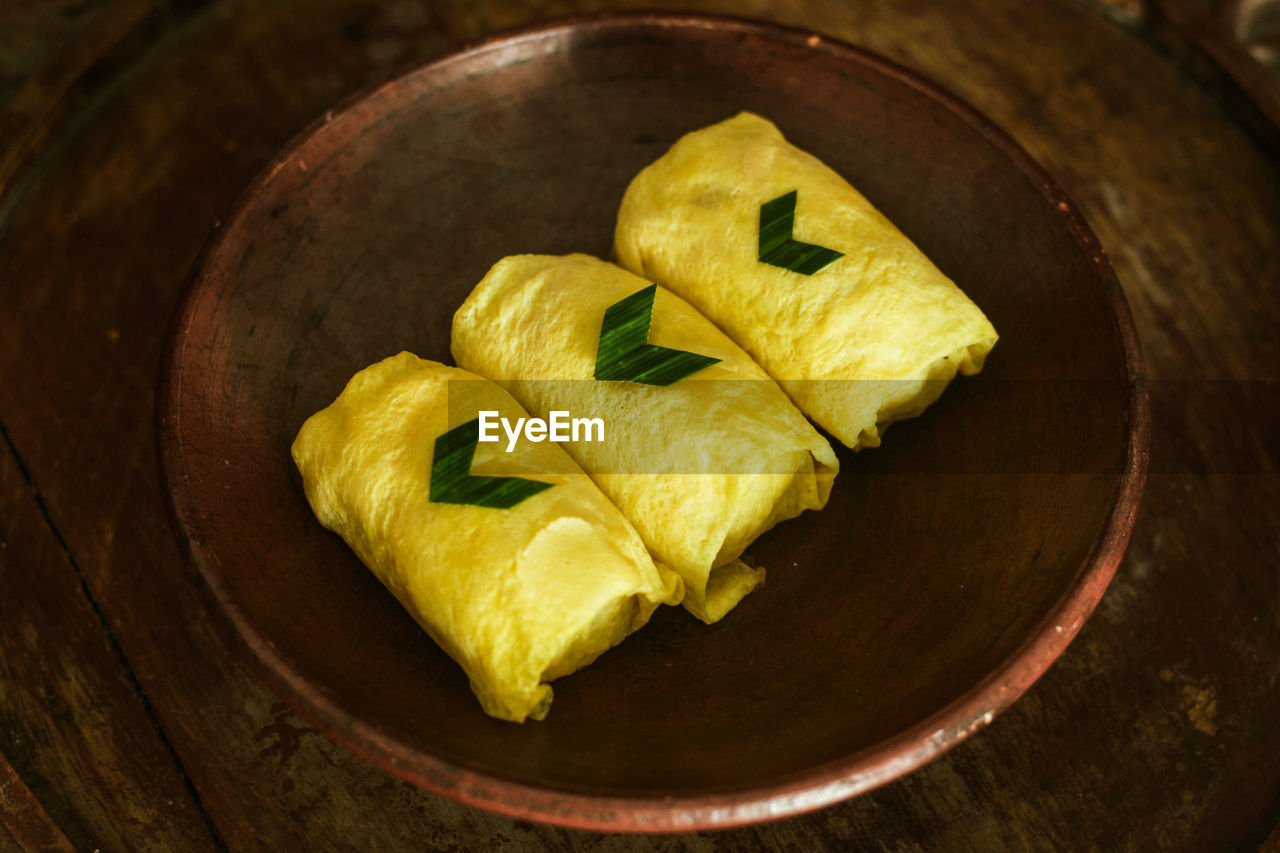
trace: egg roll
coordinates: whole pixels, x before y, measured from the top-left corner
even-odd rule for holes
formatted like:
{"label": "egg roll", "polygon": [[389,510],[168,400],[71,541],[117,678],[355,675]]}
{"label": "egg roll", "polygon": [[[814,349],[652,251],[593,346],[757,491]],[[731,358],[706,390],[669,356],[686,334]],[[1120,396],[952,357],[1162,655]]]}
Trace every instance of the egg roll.
{"label": "egg roll", "polygon": [[766,369],[804,413],[852,449],[878,445],[887,423],[917,415],[936,399],[956,373],[977,374],[997,340],[997,333],[982,311],[871,203],[828,166],[786,141],[780,131],[765,118],[747,112],[684,136],[664,155],[639,173],[626,190],[616,223],[615,248],[620,265],[679,294],[719,326]]}
{"label": "egg roll", "polygon": [[[455,480],[445,481],[444,461],[437,438],[463,435],[479,411],[490,410],[514,418],[527,415],[505,390],[470,373],[403,352],[357,372],[334,402],[305,421],[291,448],[307,498],[321,524],[339,534],[443,650],[463,668],[486,714],[514,722],[544,718],[552,701],[551,681],[585,666],[645,623],[660,603],[678,604],[684,588],[677,574],[653,561],[633,527],[564,451],[553,443],[522,443],[511,453],[489,443],[476,443],[469,469],[464,450]],[[528,488],[535,493],[506,508],[465,502],[480,499],[458,486],[497,479],[548,484]]]}
{"label": "egg roll", "polygon": [[533,413],[543,418],[558,410],[579,417],[601,417],[605,440],[569,439],[563,446],[635,526],[656,559],[677,571],[686,585],[685,608],[707,624],[719,620],[764,579],[765,571],[738,559],[748,545],[776,523],[825,505],[839,464],[830,446],[751,358],[688,303],[658,286],[653,294],[648,344],[702,356],[716,362],[668,386],[594,377],[605,317],[610,308],[652,284],[594,256],[578,254],[565,256],[521,255],[502,259],[488,273],[453,316],[452,353],[460,366],[496,380]]}

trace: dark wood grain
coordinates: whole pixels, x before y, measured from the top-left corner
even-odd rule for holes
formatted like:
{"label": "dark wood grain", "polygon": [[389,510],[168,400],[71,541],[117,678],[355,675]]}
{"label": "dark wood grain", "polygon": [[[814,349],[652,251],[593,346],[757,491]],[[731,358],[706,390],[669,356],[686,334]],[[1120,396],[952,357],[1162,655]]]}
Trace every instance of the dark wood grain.
{"label": "dark wood grain", "polygon": [[1260,848],[1260,853],[1275,853],[1280,850],[1280,824],[1278,824],[1275,830],[1269,835]]}
{"label": "dark wood grain", "polygon": [[[222,840],[233,849],[616,848],[638,849],[1145,850],[1257,849],[1280,822],[1280,507],[1275,464],[1275,365],[1280,364],[1280,175],[1274,155],[1244,128],[1222,95],[1125,30],[1075,4],[1002,0],[693,4],[709,11],[746,13],[813,28],[886,54],[938,81],[985,112],[1042,161],[1081,205],[1116,267],[1135,312],[1153,380],[1153,470],[1130,552],[1101,606],[1061,661],[991,728],[899,783],[806,818],[712,835],[620,839],[519,824],[410,789],[334,746],[285,709],[246,664],[173,546],[154,468],[150,409],[160,343],[181,279],[213,222],[276,147],[340,97],[413,59],[500,26],[607,4],[297,2],[219,4],[154,32],[154,48],[101,84],[100,94],[53,121],[40,170],[16,168],[25,177],[0,234],[0,419],[39,489],[68,552],[20,541],[27,572],[57,573],[70,555],[86,584],[67,599],[67,612],[96,603]],[[63,826],[80,783],[62,779],[39,796],[45,810]],[[161,808],[144,772],[128,770],[140,808]],[[194,810],[168,817],[167,838],[180,838]],[[0,713],[17,712],[6,681]],[[134,713],[107,707],[114,728]]]}
{"label": "dark wood grain", "polygon": [[8,851],[11,846],[26,851],[39,850],[62,853],[69,853],[74,850],[69,840],[56,823],[48,814],[4,756],[0,754],[0,840]]}
{"label": "dark wood grain", "polygon": [[128,62],[146,43],[147,23],[159,17],[159,0],[55,0],[51,2],[17,2],[0,12],[0,79],[0,176],[0,187],[10,187],[23,171],[31,169],[50,145],[59,122],[72,116],[102,80]]}
{"label": "dark wood grain", "polygon": [[98,614],[92,608],[71,560],[52,533],[30,486],[7,445],[0,441],[0,686],[0,822],[24,849],[138,849],[160,847],[197,851],[213,847],[205,819],[184,784],[180,770],[157,730]]}
{"label": "dark wood grain", "polygon": [[1280,4],[1272,0],[1150,0],[1150,28],[1153,33],[1227,96],[1236,111],[1269,146],[1280,149],[1280,49]]}

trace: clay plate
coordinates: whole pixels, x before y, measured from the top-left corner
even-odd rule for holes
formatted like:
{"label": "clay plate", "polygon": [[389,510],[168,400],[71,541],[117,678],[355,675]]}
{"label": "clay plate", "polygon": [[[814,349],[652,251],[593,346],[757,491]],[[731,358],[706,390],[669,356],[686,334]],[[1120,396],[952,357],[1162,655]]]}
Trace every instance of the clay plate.
{"label": "clay plate", "polygon": [[[573,826],[636,831],[719,827],[792,815],[850,797],[916,768],[983,725],[1029,687],[1074,636],[1110,581],[1129,535],[1145,469],[1147,413],[1133,322],[1110,268],[1082,219],[1046,174],[1008,138],[957,100],[889,62],[809,33],[754,23],[692,16],[618,15],[560,22],[491,39],[416,69],[338,108],[292,143],[247,191],[209,243],[174,323],[158,403],[160,449],[180,539],[255,660],[294,707],[341,744],[412,783],[500,813]],[[743,110],[756,110],[859,187],[985,309],[1003,337],[983,375],[959,381],[921,418],[892,427],[882,448],[844,457],[830,506],[774,529],[748,552],[770,580],[721,623],[708,628],[673,607],[589,668],[557,682],[550,718],[521,726],[486,718],[462,676],[337,537],[320,528],[306,504],[287,448],[305,417],[332,401],[354,371],[403,349],[448,362],[450,315],[495,260],[516,252],[609,254],[615,214],[627,182],[682,134]]]}

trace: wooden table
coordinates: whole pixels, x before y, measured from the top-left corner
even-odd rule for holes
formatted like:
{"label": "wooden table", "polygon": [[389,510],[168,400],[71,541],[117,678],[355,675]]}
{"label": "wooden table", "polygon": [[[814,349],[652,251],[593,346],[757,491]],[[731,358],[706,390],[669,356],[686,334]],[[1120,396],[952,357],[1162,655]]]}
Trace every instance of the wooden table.
{"label": "wooden table", "polygon": [[163,334],[186,270],[219,215],[280,144],[343,96],[418,60],[504,26],[627,3],[310,0],[192,2],[185,0],[8,0],[0,6],[0,707],[0,850],[261,849],[524,849],[1209,850],[1280,849],[1280,387],[1280,100],[1277,96],[1277,2],[1014,0],[696,3],[680,7],[746,14],[814,29],[884,54],[932,78],[985,112],[1041,161],[1083,208],[1116,267],[1138,320],[1152,385],[1153,465],[1133,543],[1105,599],[1063,659],[994,725],[911,776],[829,810],[774,824],[673,838],[605,836],[513,822],[415,789],[345,753],[294,715],[253,672],[198,579],[184,565],[171,534],[154,458],[153,392]]}

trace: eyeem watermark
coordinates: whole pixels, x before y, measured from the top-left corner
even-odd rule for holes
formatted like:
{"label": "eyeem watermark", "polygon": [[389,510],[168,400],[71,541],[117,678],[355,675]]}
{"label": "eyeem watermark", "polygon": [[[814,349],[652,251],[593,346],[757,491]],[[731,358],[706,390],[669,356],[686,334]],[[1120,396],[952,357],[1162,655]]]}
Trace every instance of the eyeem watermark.
{"label": "eyeem watermark", "polygon": [[526,418],[517,418],[513,426],[510,420],[500,416],[497,410],[483,410],[479,413],[479,442],[498,442],[502,438],[497,432],[500,426],[508,441],[506,452],[513,452],[521,433],[529,442],[541,442],[548,439],[555,442],[574,441],[604,441],[604,422],[602,418],[572,418],[568,411],[552,410],[548,420],[534,417]]}

